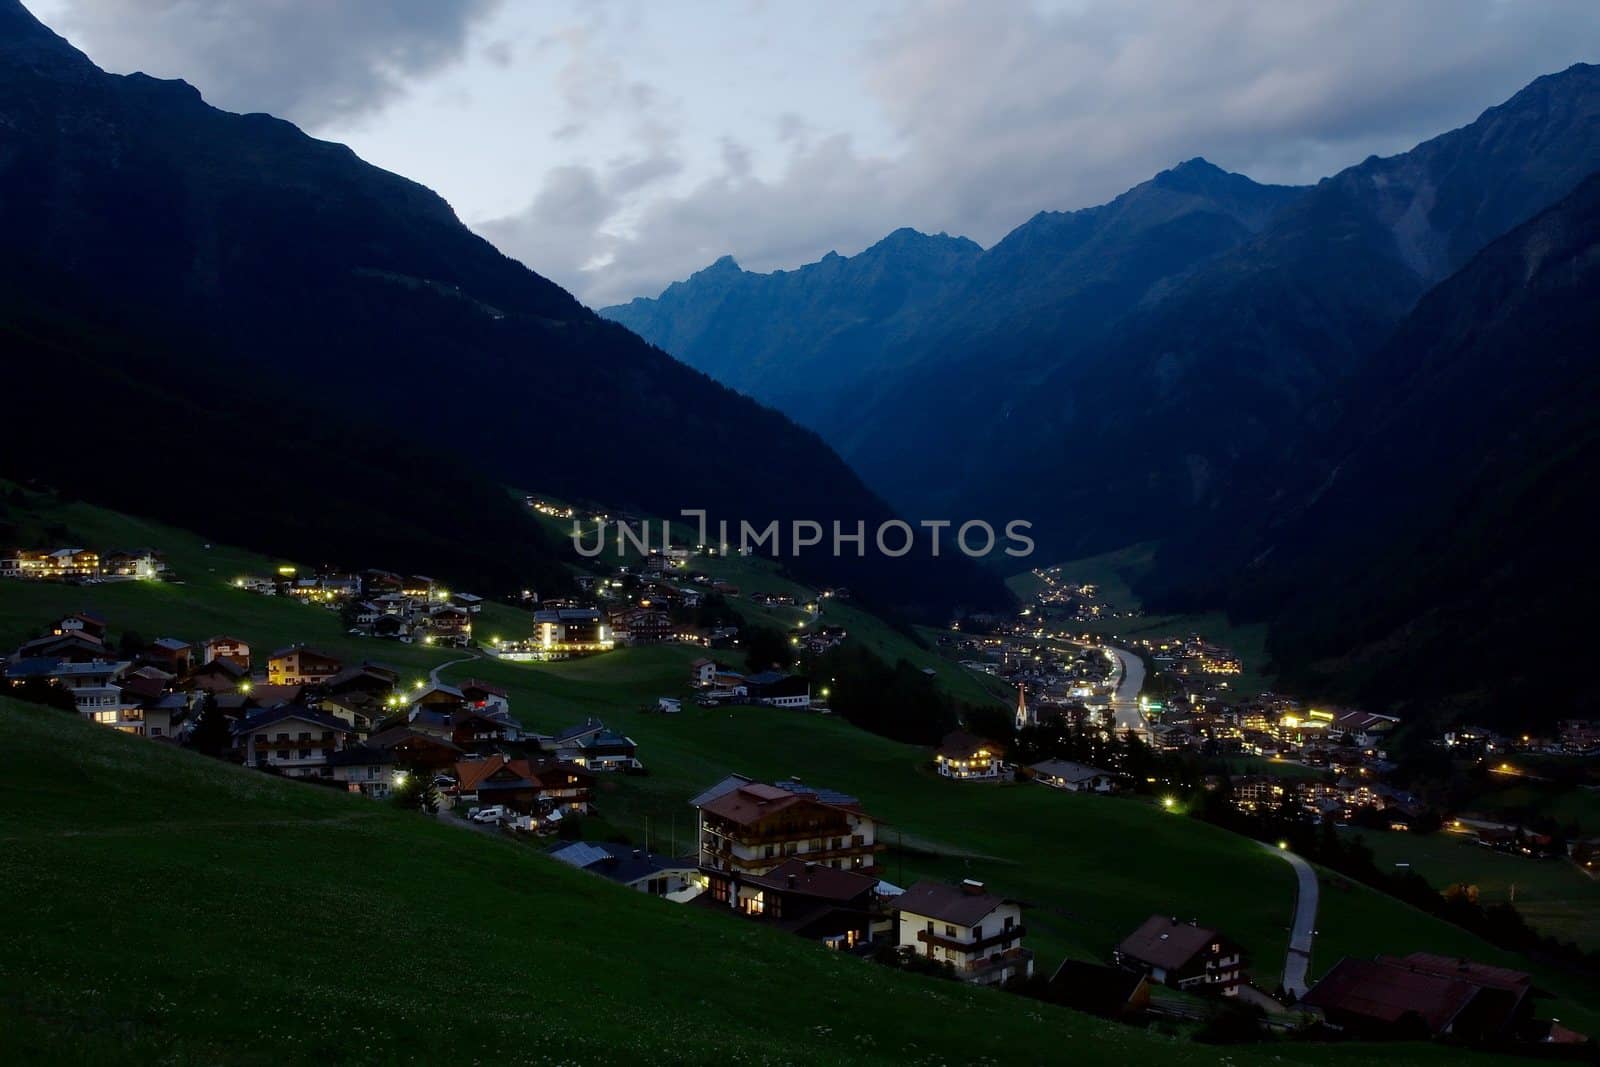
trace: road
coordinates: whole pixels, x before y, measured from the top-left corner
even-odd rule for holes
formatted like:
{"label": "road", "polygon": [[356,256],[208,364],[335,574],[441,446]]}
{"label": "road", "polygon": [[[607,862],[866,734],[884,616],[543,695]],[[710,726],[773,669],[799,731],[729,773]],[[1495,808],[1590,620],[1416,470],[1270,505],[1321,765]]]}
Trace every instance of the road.
{"label": "road", "polygon": [[1137,701],[1145,679],[1145,668],[1142,660],[1132,652],[1112,646],[1104,646],[1107,651],[1119,661],[1119,674],[1111,705],[1118,731],[1131,729],[1142,734],[1148,729],[1148,723]]}
{"label": "road", "polygon": [[1294,868],[1297,879],[1296,903],[1282,983],[1285,989],[1299,997],[1307,991],[1307,974],[1314,937],[1319,888],[1315,871],[1307,861],[1292,852],[1263,843],[1262,847],[1281,857]]}
{"label": "road", "polygon": [[441,684],[439,676],[441,671],[446,668],[479,658],[476,653],[470,653],[465,656],[438,664],[429,671],[429,680],[431,685]]}

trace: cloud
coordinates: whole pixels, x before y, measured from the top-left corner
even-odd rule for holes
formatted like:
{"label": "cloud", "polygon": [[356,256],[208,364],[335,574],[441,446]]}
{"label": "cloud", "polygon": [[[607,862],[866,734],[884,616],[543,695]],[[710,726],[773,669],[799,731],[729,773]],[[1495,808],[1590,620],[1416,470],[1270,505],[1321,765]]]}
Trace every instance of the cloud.
{"label": "cloud", "polygon": [[138,70],[160,77],[180,77],[197,86],[212,104],[235,111],[269,111],[312,129],[379,109],[403,93],[409,82],[464,58],[469,28],[495,8],[500,0],[383,0],[379,2],[307,2],[303,0],[64,0],[65,6],[51,22],[105,68],[123,73]]}
{"label": "cloud", "polygon": [[736,135],[715,144],[722,171],[685,186],[644,188],[619,198],[617,214],[588,235],[566,234],[589,252],[565,255],[562,264],[587,264],[573,275],[519,246],[510,221],[492,227],[517,255],[596,305],[649,294],[730,252],[748,269],[790,268],[834,249],[852,254],[900,225],[962,233],[988,245],[1039,210],[1076,208],[1104,201],[1179,160],[1199,155],[1263,181],[1311,182],[1374,153],[1393,153],[1472,118],[1539,75],[1600,53],[1600,26],[1589,0],[1560,0],[1529,6],[1494,0],[1413,0],[1407,3],[1270,4],[1233,0],[1181,5],[1150,0],[1087,0],[1043,6],[972,0],[944,0],[890,9],[854,57],[874,106],[894,132],[890,142],[869,144],[829,132],[803,105],[773,110],[765,119],[779,157],[756,160]]}

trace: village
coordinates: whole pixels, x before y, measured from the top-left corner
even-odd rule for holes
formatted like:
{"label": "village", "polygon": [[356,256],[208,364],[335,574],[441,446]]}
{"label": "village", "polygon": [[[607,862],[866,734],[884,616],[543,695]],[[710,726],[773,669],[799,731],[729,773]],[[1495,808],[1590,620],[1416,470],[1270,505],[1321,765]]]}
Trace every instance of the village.
{"label": "village", "polygon": [[[1245,952],[1229,933],[1194,916],[1150,915],[1097,961],[1069,959],[1047,973],[1036,972],[1025,901],[992,891],[980,877],[890,882],[880,860],[890,846],[887,825],[854,796],[815,782],[729,774],[686,799],[694,844],[586,838],[583,822],[605,808],[599,783],[649,775],[649,751],[593,715],[545,732],[525,724],[504,685],[471,676],[451,682],[384,664],[384,642],[460,651],[452,662],[559,663],[641,645],[678,644],[702,649],[676,691],[657,694],[649,711],[670,718],[695,707],[829,715],[829,687],[790,669],[739,670],[741,617],[726,607],[735,598],[799,615],[787,638],[796,656],[825,654],[848,641],[846,628],[821,622],[819,602],[849,600],[848,590],[748,593],[695,567],[705,549],[670,548],[577,580],[581,596],[542,599],[531,589],[512,599],[528,620],[527,632],[483,633],[486,599],[426,577],[374,569],[304,574],[292,565],[231,580],[239,595],[284,598],[337,615],[348,636],[373,641],[373,657],[352,660],[303,642],[264,650],[229,634],[135,637],[92,609],[54,619],[7,655],[4,675],[10,695],[74,711],[97,724],[234,762],[251,769],[417,809],[462,828],[511,836],[589,874],[686,906],[715,909],[883,964],[1031,994],[1111,1018],[1200,1018],[1203,1001],[1244,1002],[1277,1029],[1313,1024],[1364,1037],[1410,1036],[1420,1017],[1428,1033],[1472,1040],[1566,1040],[1567,1030],[1534,1020],[1531,977],[1485,963],[1425,953],[1344,959],[1315,985],[1296,980],[1292,960],[1280,981],[1251,982]],[[1391,784],[1387,743],[1401,719],[1354,709],[1308,707],[1281,694],[1233,695],[1239,657],[1193,633],[1123,648],[1045,624],[1049,595],[1011,619],[964,619],[938,640],[940,655],[1015,692],[1011,711],[949,732],[929,754],[931,770],[958,792],[1008,781],[1176,810],[1209,796],[1242,815],[1397,832],[1436,827],[1530,856],[1554,842],[1532,829],[1433,809],[1425,799]],[[71,547],[17,554],[0,565],[8,579],[78,584],[171,578],[158,550],[106,552]],[[1596,755],[1597,723],[1567,721],[1553,738],[1512,738],[1460,727],[1433,740],[1454,755],[1492,762],[1517,751]],[[1360,995],[1392,973],[1407,976],[1393,1003]],[[1074,587],[1073,621],[1107,616],[1083,605],[1093,588]],[[1592,866],[1593,841],[1569,841],[1571,859]],[[1230,761],[1244,759],[1252,770],[1229,774]]]}

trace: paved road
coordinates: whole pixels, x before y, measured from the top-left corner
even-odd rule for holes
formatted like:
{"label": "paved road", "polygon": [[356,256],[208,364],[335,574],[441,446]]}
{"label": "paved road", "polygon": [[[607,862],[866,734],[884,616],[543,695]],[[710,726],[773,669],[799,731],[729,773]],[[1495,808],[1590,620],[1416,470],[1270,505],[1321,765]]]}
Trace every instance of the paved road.
{"label": "paved road", "polygon": [[1318,902],[1318,882],[1315,871],[1308,862],[1294,853],[1263,843],[1263,847],[1282,858],[1294,868],[1297,879],[1296,905],[1283,975],[1283,988],[1299,997],[1307,991],[1307,972],[1313,943]]}
{"label": "paved road", "polygon": [[1138,699],[1145,677],[1145,668],[1142,660],[1132,652],[1112,646],[1105,646],[1106,650],[1119,661],[1119,675],[1111,706],[1115,717],[1116,729],[1120,731],[1130,729],[1142,733],[1148,728],[1148,723],[1138,703]]}

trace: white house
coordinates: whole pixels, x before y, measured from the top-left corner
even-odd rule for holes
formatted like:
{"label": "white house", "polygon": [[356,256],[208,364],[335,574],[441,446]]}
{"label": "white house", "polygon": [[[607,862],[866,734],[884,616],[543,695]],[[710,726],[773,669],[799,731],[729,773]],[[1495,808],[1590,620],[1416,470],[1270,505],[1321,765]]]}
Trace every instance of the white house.
{"label": "white house", "polygon": [[920,881],[894,899],[898,945],[903,950],[949,964],[959,979],[977,984],[997,984],[1033,975],[1033,952],[1021,946],[1024,930],[1020,904],[988,893],[983,883],[968,879],[956,886],[934,881]]}
{"label": "white house", "polygon": [[1051,787],[1073,792],[1109,793],[1114,788],[1116,776],[1111,772],[1071,761],[1059,760],[1048,760],[1033,765],[1029,768],[1033,773],[1036,781]]}

